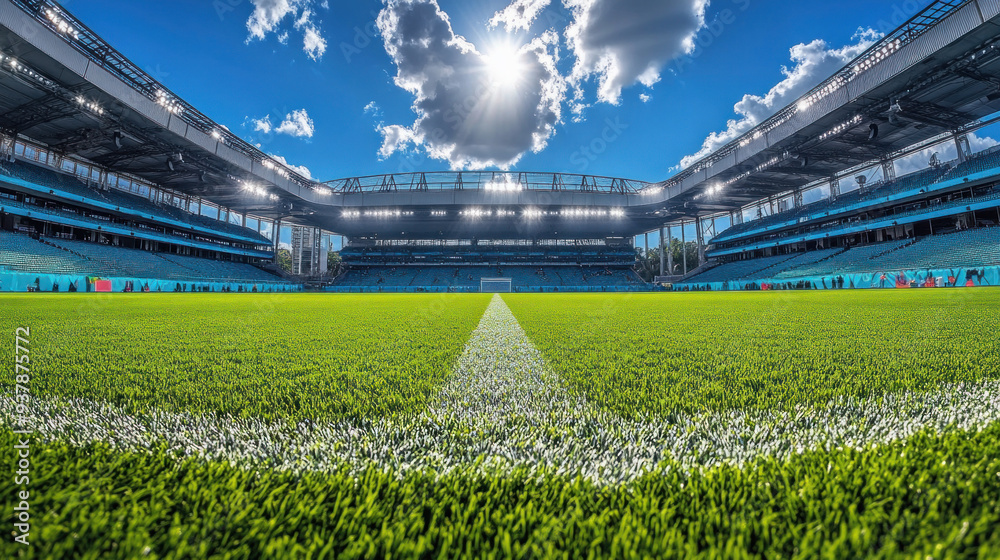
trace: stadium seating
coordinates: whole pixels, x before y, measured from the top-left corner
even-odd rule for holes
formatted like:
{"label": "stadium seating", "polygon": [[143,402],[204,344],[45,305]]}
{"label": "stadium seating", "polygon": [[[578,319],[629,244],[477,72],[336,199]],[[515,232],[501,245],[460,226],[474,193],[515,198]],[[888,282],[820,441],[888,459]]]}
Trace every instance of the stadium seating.
{"label": "stadium seating", "polygon": [[785,254],[777,256],[735,261],[717,266],[690,278],[685,282],[721,282],[729,280],[734,280],[754,278],[763,271],[782,264],[792,259],[795,255]]}
{"label": "stadium seating", "polygon": [[968,176],[1000,168],[1000,150],[995,150],[991,151],[986,151],[971,155],[965,162],[960,163],[942,177],[942,181]]}
{"label": "stadium seating", "polygon": [[942,268],[974,266],[1000,265],[1000,227],[969,230],[944,235],[928,236],[918,242],[881,256],[873,261],[879,270]]}
{"label": "stadium seating", "polygon": [[945,167],[920,171],[899,178],[890,182],[877,182],[844,194],[835,199],[826,199],[783,212],[764,217],[731,227],[719,234],[714,241],[718,243],[730,242],[743,237],[764,233],[769,228],[784,227],[823,218],[853,209],[858,209],[882,199],[902,193],[927,189],[933,184],[947,177]]}
{"label": "stadium seating", "polygon": [[281,283],[282,279],[249,264],[219,261],[116,247],[95,243],[54,238],[42,238],[37,240],[25,234],[2,231],[0,235],[0,268],[16,272],[60,274],[81,274],[111,277],[126,277],[177,280],[204,280]]}
{"label": "stadium seating", "polygon": [[[834,249],[806,252],[790,259],[786,256],[752,259],[720,265],[690,279],[685,283],[703,283],[733,280],[790,279],[808,277],[834,276],[846,274],[959,267],[1000,266],[1000,226],[969,230],[948,234],[928,236],[920,239],[908,239],[879,243],[847,249]],[[775,259],[787,258],[775,266]]]}
{"label": "stadium seating", "polygon": [[51,189],[56,189],[79,198],[114,205],[124,214],[133,216],[140,215],[158,223],[180,222],[182,225],[195,226],[216,234],[263,244],[270,244],[269,240],[258,232],[251,229],[191,213],[169,205],[158,205],[146,198],[113,188],[102,189],[89,186],[77,177],[40,166],[21,162],[0,164],[0,174],[21,179],[30,183]]}
{"label": "stadium seating", "polygon": [[773,276],[777,278],[789,278],[832,275],[849,273],[875,271],[881,266],[874,262],[878,256],[897,250],[906,245],[914,242],[914,240],[899,240],[852,248],[839,252],[834,251],[834,255],[827,258],[784,270]]}
{"label": "stadium seating", "polygon": [[371,288],[397,288],[402,287],[421,288],[457,287],[479,289],[482,278],[511,278],[513,289],[539,287],[549,288],[566,287],[596,287],[607,288],[639,285],[643,283],[633,271],[619,267],[539,266],[495,266],[446,266],[354,267],[335,281],[337,286]]}
{"label": "stadium seating", "polygon": [[59,274],[87,274],[93,269],[93,265],[84,257],[70,252],[64,249],[43,243],[24,234],[5,232],[0,232],[0,269],[4,269],[17,272]]}
{"label": "stadium seating", "polygon": [[202,249],[241,254],[258,254],[253,252],[239,247],[231,247],[202,240],[202,238],[195,239],[169,234],[141,224],[136,227],[93,216],[89,216],[51,206],[45,207],[21,202],[5,197],[0,199],[0,208],[11,210],[15,208],[31,212],[32,217],[40,218],[55,223],[72,224],[76,222],[85,223],[87,228],[111,230],[107,228],[116,228],[137,237],[163,242],[182,244]]}

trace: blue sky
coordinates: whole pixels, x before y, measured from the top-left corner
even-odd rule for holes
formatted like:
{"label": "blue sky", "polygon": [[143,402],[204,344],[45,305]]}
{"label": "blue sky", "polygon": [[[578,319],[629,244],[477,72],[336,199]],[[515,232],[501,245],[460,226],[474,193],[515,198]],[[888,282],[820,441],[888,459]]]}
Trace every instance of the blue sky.
{"label": "blue sky", "polygon": [[[665,179],[682,159],[698,152],[710,133],[727,131],[727,120],[746,118],[733,131],[762,118],[831,73],[853,49],[860,50],[875,35],[857,33],[859,29],[887,30],[900,11],[917,5],[904,2],[845,0],[837,2],[796,3],[761,0],[715,0],[705,7],[704,0],[570,0],[562,1],[516,0],[525,4],[548,4],[526,30],[507,31],[503,21],[491,29],[490,22],[510,1],[406,0],[341,2],[328,0],[176,0],[169,2],[127,2],[106,0],[66,1],[66,8],[172,90],[239,135],[321,179],[414,170],[431,171],[494,162],[514,170],[564,171],[651,180]],[[393,37],[382,37],[375,22],[382,10],[401,17],[419,3],[431,6],[422,16],[435,23],[446,13],[452,31],[485,56],[543,38],[545,52],[559,51],[559,61],[550,68],[530,66],[550,84],[560,82],[565,91],[535,103],[540,83],[516,77],[503,85],[489,126],[480,126],[467,146],[443,149],[429,138],[383,148],[386,135],[419,135],[418,116],[412,109],[416,90],[436,84],[422,53],[399,55],[406,47],[406,27],[384,15],[382,28],[393,31]],[[600,68],[573,69],[594,52],[616,52],[618,73],[625,76],[618,99],[607,99]],[[733,106],[748,94],[756,95],[746,116],[735,114]],[[520,53],[511,72],[521,71],[536,55]],[[567,39],[572,25],[578,25],[585,40],[575,46]],[[281,14],[287,12],[281,20],[254,23],[255,13]],[[642,24],[656,16],[671,29],[666,33]],[[660,80],[629,75],[629,68],[650,69]],[[413,87],[408,91],[393,81],[403,70]],[[605,28],[622,28],[624,36],[606,38]],[[259,131],[263,117],[269,117],[270,133]],[[703,45],[688,53],[684,39]],[[801,59],[793,61],[789,50],[798,45]],[[312,32],[312,51],[306,52],[304,40]],[[643,50],[654,32],[659,43]],[[545,124],[538,124],[538,108],[543,108]],[[782,81],[789,91],[771,92]],[[573,113],[576,105],[588,106],[581,114]],[[663,39],[666,34],[676,38],[676,46]],[[401,47],[394,57],[389,54],[392,45]],[[320,56],[316,38],[326,45]],[[482,131],[497,129],[497,139]],[[263,38],[249,36],[255,27]],[[536,133],[525,138],[520,128]],[[595,21],[614,21],[601,27]]]}

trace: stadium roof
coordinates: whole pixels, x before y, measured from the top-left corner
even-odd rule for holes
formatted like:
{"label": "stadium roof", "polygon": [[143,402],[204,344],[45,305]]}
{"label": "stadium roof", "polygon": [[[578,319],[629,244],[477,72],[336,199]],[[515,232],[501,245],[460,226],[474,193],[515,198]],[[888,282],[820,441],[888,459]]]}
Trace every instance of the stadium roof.
{"label": "stadium roof", "polygon": [[[0,127],[44,143],[53,148],[243,212],[321,227],[341,234],[401,235],[450,234],[436,224],[369,222],[351,218],[358,212],[413,208],[456,216],[474,207],[623,209],[628,219],[590,232],[594,234],[633,235],[681,218],[729,211],[764,198],[824,181],[899,154],[918,143],[947,137],[1000,110],[1000,49],[994,48],[1000,33],[1000,0],[937,0],[816,88],[733,142],[663,182],[651,185],[624,179],[545,173],[426,173],[347,178],[320,184],[302,177],[222,127],[172,93],[51,0],[0,0]],[[543,212],[541,221],[553,223],[530,234],[566,234],[555,213]]]}

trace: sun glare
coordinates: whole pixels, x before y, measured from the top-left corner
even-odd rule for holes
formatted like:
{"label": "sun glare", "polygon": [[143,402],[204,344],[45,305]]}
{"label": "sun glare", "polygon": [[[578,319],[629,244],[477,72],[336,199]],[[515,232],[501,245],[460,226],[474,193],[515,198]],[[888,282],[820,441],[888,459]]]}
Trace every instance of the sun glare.
{"label": "sun glare", "polygon": [[498,44],[489,50],[484,57],[486,68],[491,80],[498,85],[509,86],[515,85],[523,78],[526,67],[524,61],[524,56],[515,45],[505,44]]}

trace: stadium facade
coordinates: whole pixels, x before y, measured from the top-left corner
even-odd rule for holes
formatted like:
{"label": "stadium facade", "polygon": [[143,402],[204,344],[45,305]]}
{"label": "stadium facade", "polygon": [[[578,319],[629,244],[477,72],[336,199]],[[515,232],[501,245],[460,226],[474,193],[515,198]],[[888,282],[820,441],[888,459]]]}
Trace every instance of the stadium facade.
{"label": "stadium facade", "polygon": [[[647,290],[662,286],[691,290],[971,285],[1000,284],[1000,152],[969,153],[968,134],[996,122],[1000,106],[1000,2],[993,0],[937,0],[821,84],[750,131],[665,181],[650,183],[619,178],[539,172],[455,172],[379,175],[318,182],[305,177],[226,130],[152,78],[56,3],[48,0],[0,0],[0,290],[284,291],[301,289],[304,279],[324,273],[329,234],[345,237],[341,270],[325,284],[333,291]],[[956,161],[929,161],[926,168],[897,178],[895,161],[946,142],[958,147]],[[658,231],[657,283],[643,282],[636,273],[635,237]],[[292,227],[292,272],[289,276],[275,264],[281,227]],[[695,253],[675,259],[677,239]]]}

